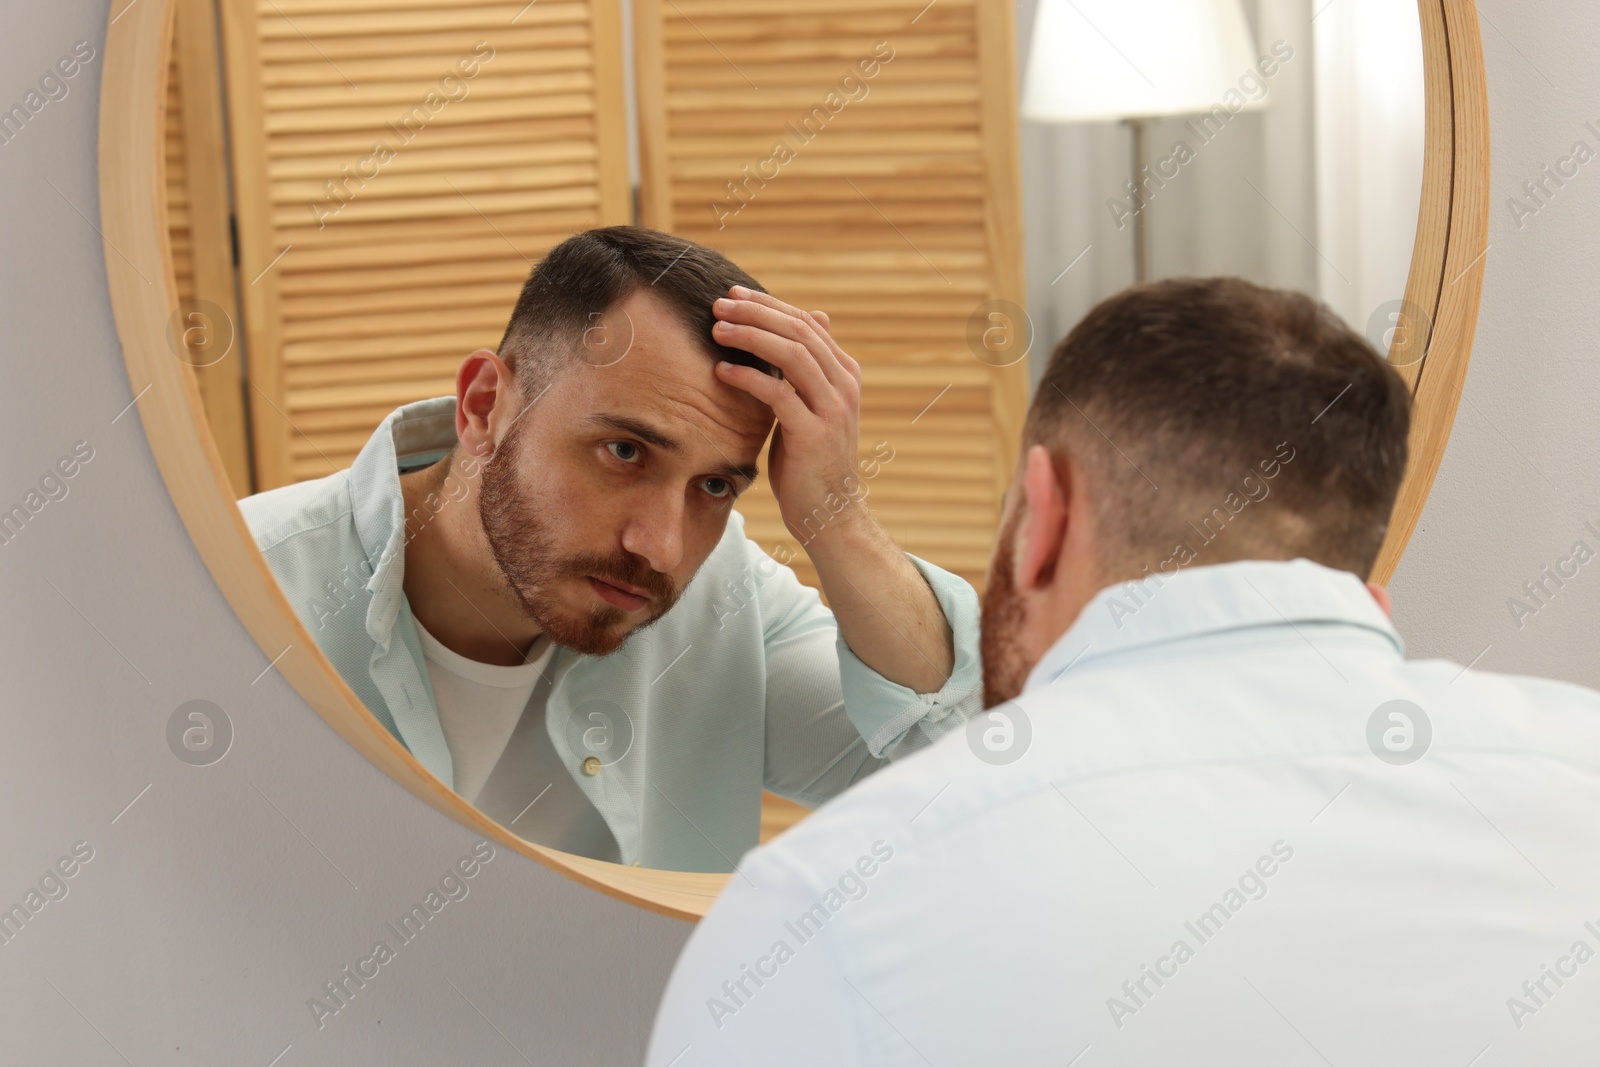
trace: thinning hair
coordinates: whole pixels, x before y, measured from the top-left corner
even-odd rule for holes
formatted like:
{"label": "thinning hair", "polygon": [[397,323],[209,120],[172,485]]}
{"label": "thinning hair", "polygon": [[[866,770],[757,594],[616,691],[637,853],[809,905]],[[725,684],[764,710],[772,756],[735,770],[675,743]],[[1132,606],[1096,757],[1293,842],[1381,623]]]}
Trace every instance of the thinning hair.
{"label": "thinning hair", "polygon": [[1024,448],[1042,443],[1057,457],[1070,453],[1085,473],[1103,577],[1116,581],[1179,556],[1179,563],[1302,557],[1367,578],[1380,548],[1406,465],[1411,395],[1393,367],[1326,305],[1299,293],[1262,287],[1237,278],[1173,279],[1132,287],[1096,306],[1054,350],[1024,423]]}
{"label": "thinning hair", "polygon": [[605,319],[614,306],[635,292],[645,288],[659,297],[693,336],[700,340],[709,357],[752,367],[777,376],[777,368],[747,352],[719,344],[712,339],[713,303],[735,285],[766,292],[758,281],[715,250],[676,236],[636,226],[611,226],[578,233],[560,242],[532,269],[521,290],[499,348],[499,354],[513,370],[524,396],[534,397],[570,366],[584,360],[586,331]]}

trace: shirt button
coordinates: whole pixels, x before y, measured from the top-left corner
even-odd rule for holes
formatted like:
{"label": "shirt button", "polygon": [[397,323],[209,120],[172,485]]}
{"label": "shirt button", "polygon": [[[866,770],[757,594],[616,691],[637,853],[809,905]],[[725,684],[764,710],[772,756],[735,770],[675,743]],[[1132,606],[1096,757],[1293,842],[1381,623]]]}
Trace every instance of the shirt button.
{"label": "shirt button", "polygon": [[593,776],[597,774],[601,768],[601,762],[596,756],[589,756],[583,760],[581,765],[583,772],[586,776]]}

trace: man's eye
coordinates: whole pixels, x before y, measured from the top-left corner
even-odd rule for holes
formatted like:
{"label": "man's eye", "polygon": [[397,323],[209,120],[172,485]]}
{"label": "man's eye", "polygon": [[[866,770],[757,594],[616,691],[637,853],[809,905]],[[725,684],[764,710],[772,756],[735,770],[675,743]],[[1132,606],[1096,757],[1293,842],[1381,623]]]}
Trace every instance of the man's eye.
{"label": "man's eye", "polygon": [[[624,441],[606,442],[606,447],[611,450],[613,455],[623,462],[632,464],[639,451],[638,446],[631,442]],[[618,449],[627,449],[630,455],[619,454]]]}
{"label": "man's eye", "polygon": [[725,499],[732,495],[734,485],[728,480],[720,477],[707,479],[703,484],[708,487],[719,484],[722,486],[722,491],[718,492],[707,489],[710,495],[719,499]]}

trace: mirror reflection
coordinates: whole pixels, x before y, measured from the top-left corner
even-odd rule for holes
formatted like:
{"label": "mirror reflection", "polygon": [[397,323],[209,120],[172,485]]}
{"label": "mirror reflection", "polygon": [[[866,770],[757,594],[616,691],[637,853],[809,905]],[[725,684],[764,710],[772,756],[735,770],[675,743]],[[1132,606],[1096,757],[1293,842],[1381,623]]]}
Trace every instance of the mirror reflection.
{"label": "mirror reflection", "polygon": [[741,854],[877,769],[963,726],[982,705],[978,605],[1030,386],[1056,341],[1102,297],[1142,279],[1220,273],[1317,294],[1386,351],[1413,323],[1402,301],[1421,184],[1422,59],[1415,12],[1361,0],[1163,0],[1024,4],[1015,23],[1003,6],[939,3],[741,6],[705,0],[623,10],[602,1],[329,11],[308,0],[180,0],[167,99],[168,218],[180,298],[168,340],[194,371],[214,439],[253,537],[308,632],[376,720],[462,798],[529,841],[611,862],[686,871],[730,871]]}

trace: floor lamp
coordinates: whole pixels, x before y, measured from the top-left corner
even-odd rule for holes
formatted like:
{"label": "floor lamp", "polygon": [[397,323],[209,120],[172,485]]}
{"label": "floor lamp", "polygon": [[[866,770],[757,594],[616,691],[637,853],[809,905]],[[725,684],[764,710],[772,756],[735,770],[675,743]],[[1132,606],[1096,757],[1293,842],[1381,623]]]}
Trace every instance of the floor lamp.
{"label": "floor lamp", "polygon": [[[1023,88],[1022,118],[1040,122],[1122,121],[1130,129],[1132,180],[1139,187],[1145,166],[1145,124],[1151,118],[1208,112],[1223,106],[1226,93],[1246,102],[1230,111],[1259,108],[1265,102],[1241,92],[1240,81],[1253,74],[1260,82],[1255,46],[1239,0],[1039,0]],[[1144,212],[1137,203],[1133,218],[1135,281],[1148,281],[1150,260],[1148,229]]]}

